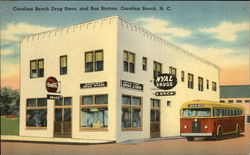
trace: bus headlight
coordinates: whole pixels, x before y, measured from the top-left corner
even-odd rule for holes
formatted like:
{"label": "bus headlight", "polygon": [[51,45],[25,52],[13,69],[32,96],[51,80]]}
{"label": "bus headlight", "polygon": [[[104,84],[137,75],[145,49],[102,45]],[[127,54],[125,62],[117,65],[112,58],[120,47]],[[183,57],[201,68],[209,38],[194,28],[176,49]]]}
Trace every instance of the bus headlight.
{"label": "bus headlight", "polygon": [[184,129],[187,129],[189,127],[186,125],[184,125]]}
{"label": "bus headlight", "polygon": [[208,129],[208,125],[205,125],[204,128],[207,129]]}

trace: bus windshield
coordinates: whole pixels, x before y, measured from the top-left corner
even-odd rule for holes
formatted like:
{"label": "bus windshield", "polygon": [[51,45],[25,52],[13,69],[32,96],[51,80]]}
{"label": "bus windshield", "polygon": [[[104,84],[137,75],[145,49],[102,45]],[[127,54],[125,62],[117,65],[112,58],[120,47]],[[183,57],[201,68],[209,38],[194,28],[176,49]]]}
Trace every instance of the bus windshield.
{"label": "bus windshield", "polygon": [[211,109],[209,108],[193,108],[191,109],[183,109],[183,117],[207,117],[211,116]]}

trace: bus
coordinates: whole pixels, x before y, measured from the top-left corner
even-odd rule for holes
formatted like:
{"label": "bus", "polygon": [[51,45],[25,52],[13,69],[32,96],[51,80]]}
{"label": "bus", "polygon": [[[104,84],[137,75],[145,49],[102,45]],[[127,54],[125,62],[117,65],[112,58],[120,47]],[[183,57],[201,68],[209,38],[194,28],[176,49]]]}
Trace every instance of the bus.
{"label": "bus", "polygon": [[244,107],[240,105],[232,104],[201,100],[196,100],[192,101],[185,102],[181,107],[180,112],[181,117],[180,120],[180,135],[190,141],[194,140],[195,137],[210,137],[218,139],[216,140],[221,140],[223,135],[231,134],[235,134],[235,136],[239,136],[242,131],[243,133],[245,129],[244,124]]}

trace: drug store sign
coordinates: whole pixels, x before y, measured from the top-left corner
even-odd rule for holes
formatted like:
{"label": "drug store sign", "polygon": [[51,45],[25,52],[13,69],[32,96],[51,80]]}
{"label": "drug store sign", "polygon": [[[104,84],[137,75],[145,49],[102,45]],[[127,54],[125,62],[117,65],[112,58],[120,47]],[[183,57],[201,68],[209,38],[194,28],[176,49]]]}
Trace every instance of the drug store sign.
{"label": "drug store sign", "polygon": [[[165,90],[169,90],[174,88],[177,84],[177,79],[175,75],[169,74],[161,74],[156,77],[155,76],[154,83],[155,87],[159,88],[157,89]],[[162,92],[155,92],[155,95],[158,96],[171,96],[176,94],[175,92],[171,91],[171,93],[168,93],[168,91],[163,91],[165,92],[160,91]]]}

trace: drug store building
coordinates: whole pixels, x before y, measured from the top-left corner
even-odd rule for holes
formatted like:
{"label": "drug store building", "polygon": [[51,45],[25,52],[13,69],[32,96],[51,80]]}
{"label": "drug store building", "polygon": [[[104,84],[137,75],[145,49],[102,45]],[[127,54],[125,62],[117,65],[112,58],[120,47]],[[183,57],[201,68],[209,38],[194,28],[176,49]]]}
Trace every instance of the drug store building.
{"label": "drug store building", "polygon": [[[190,53],[174,44],[167,41],[123,18],[118,16],[113,16],[96,20],[23,37],[20,39],[21,63],[20,136],[49,137],[63,137],[83,139],[109,140],[119,142],[131,139],[137,139],[157,137],[179,136],[179,112],[181,104],[186,101],[202,99],[206,100],[219,101],[219,68],[211,63]],[[159,89],[154,85],[154,77],[164,73],[168,73],[176,77],[177,83],[175,87],[168,91]]]}

